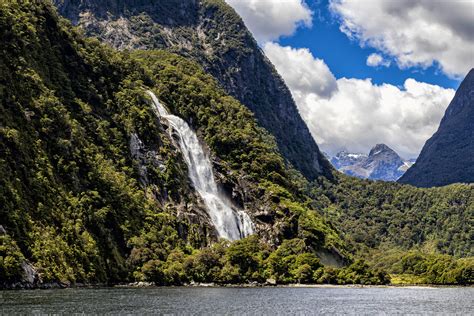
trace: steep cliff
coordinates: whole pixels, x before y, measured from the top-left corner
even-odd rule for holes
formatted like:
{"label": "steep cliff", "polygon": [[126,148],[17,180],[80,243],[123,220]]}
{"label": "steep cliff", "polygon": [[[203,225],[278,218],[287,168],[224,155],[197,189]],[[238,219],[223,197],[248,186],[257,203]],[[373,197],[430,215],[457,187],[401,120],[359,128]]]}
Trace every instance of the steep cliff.
{"label": "steep cliff", "polygon": [[[172,112],[187,121],[195,131],[212,160],[219,188],[235,206],[250,216],[259,238],[253,241],[272,252],[287,239],[297,239],[302,252],[320,253],[341,265],[348,255],[337,231],[307,204],[303,190],[306,180],[294,170],[287,169],[272,137],[257,124],[251,112],[234,98],[227,95],[212,78],[195,63],[168,52],[119,53],[93,39],[86,39],[55,13],[55,9],[46,2],[11,1],[0,5],[0,122],[0,287],[23,283],[31,285],[53,282],[71,283],[78,282],[122,282],[130,280],[152,280],[162,284],[176,284],[190,279],[173,279],[174,271],[166,267],[179,261],[176,256],[187,257],[217,241],[218,237],[205,206],[188,176],[188,170],[174,134],[169,135],[167,123],[154,114],[146,90],[153,90]],[[199,273],[191,270],[188,278],[196,278]],[[220,260],[209,267],[219,269]],[[228,249],[224,242],[219,249]]]}
{"label": "steep cliff", "polygon": [[214,76],[229,94],[233,96],[253,112],[259,124],[274,135],[280,151],[289,162],[309,179],[313,179],[319,175],[331,176],[330,166],[319,150],[306,125],[300,116],[289,90],[270,62],[264,55],[238,15],[222,0],[151,1],[139,0],[102,1],[94,0],[54,0],[61,14],[83,29],[87,35],[94,36],[118,49],[165,49],[193,59],[203,66],[205,70]]}
{"label": "steep cliff", "polygon": [[437,131],[425,144],[416,162],[404,175],[399,181],[401,183],[411,184],[420,187],[426,187],[441,186],[453,183],[474,183],[474,69],[471,69],[461,84],[448,107]]}

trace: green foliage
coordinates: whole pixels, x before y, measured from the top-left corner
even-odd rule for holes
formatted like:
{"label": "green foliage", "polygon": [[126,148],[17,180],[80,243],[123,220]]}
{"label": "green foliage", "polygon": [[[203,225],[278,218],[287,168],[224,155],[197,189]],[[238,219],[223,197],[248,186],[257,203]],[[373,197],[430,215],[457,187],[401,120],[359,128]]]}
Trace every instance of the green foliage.
{"label": "green foliage", "polygon": [[373,270],[361,259],[357,260],[349,266],[343,269],[339,272],[337,276],[340,283],[345,284],[386,284],[390,283],[390,277],[385,271],[381,270]]}
{"label": "green foliage", "polygon": [[230,281],[239,281],[237,282],[252,281],[263,282],[263,263],[271,250],[266,245],[260,242],[258,236],[255,235],[232,243],[226,250],[226,262],[225,267],[228,266],[232,267],[231,271],[237,271],[236,277],[233,277]]}
{"label": "green foliage", "polygon": [[303,240],[299,239],[286,240],[273,252],[255,236],[251,236],[233,243],[221,242],[200,250],[195,250],[191,253],[179,250],[172,251],[166,260],[155,259],[148,262],[142,267],[142,273],[135,275],[140,281],[153,281],[160,285],[178,285],[193,282],[198,282],[224,284],[264,283],[267,279],[274,279],[278,284],[299,283],[320,283],[343,284],[353,283],[368,284],[388,284],[390,280],[386,273],[380,270],[372,271],[364,262],[358,261],[346,268],[337,269],[323,266],[315,254],[309,251]]}
{"label": "green foliage", "polygon": [[417,251],[411,251],[400,256],[398,261],[390,268],[390,272],[397,275],[415,275],[422,279],[417,282],[423,283],[436,284],[474,284],[474,258],[455,259],[450,256],[446,255],[427,254]]}
{"label": "green foliage", "polygon": [[[268,240],[281,240],[301,236],[312,251],[323,249],[338,235],[319,215],[305,205],[306,199],[300,190],[307,182],[286,167],[273,138],[257,124],[251,112],[234,99],[226,95],[213,78],[195,64],[170,53],[154,52],[120,53],[101,45],[97,40],[84,38],[56,15],[50,4],[19,1],[12,1],[0,5],[0,41],[7,44],[0,52],[0,115],[0,212],[2,224],[12,239],[7,249],[14,249],[12,244],[18,245],[18,251],[6,252],[5,278],[17,278],[19,262],[30,259],[43,281],[78,282],[121,282],[133,279],[155,281],[161,284],[180,284],[188,281],[251,282],[264,280],[265,260],[271,250],[259,242],[256,237],[230,245],[219,243],[210,248],[195,250],[209,244],[208,228],[203,224],[190,223],[176,208],[198,203],[189,184],[186,167],[180,154],[152,111],[145,90],[153,88],[171,110],[190,123],[209,147],[217,170],[229,187],[243,180],[249,194],[240,198],[249,204],[264,203],[275,212],[275,231]],[[132,135],[138,137],[149,155],[144,158],[135,158],[130,151]],[[308,272],[306,267],[293,273],[303,280]],[[330,245],[344,248],[340,239]],[[275,188],[281,191],[281,197],[272,196]],[[144,166],[147,171],[145,180],[140,172]],[[320,234],[332,234],[327,239]]]}
{"label": "green foliage", "polygon": [[[270,278],[272,278],[281,283],[289,283],[296,278],[304,278],[306,274],[311,274],[311,272],[314,268],[318,268],[319,263],[318,259],[311,261],[312,258],[308,258],[302,257],[307,249],[303,240],[299,239],[293,239],[289,240],[286,240],[281,244],[279,248],[270,255],[267,261],[267,268],[266,272]],[[311,262],[313,266],[301,268],[305,270],[297,270],[302,267],[296,263],[298,259],[303,264],[307,264]],[[304,281],[308,281],[305,278]]]}
{"label": "green foliage", "polygon": [[25,259],[23,255],[18,247],[16,243],[9,235],[5,234],[6,235],[0,235],[0,281],[7,282],[19,282],[22,278],[22,264]]}
{"label": "green foliage", "polygon": [[[457,279],[462,283],[470,282],[464,277],[448,277],[456,269],[451,265],[460,257],[467,257],[467,261],[471,260],[474,253],[473,243],[474,186],[458,184],[438,188],[424,189],[400,184],[356,179],[342,175],[337,175],[334,182],[322,179],[312,185],[311,194],[313,207],[322,210],[323,214],[345,233],[345,240],[357,257],[365,258],[374,269],[382,268],[396,275],[396,283],[411,279],[419,283],[435,283],[446,284],[455,283]],[[426,270],[426,256],[439,259],[432,273]],[[400,269],[400,258],[404,258],[408,270]],[[412,265],[411,261],[421,263]],[[416,276],[408,279],[407,275]],[[400,280],[399,275],[405,275]]]}
{"label": "green foliage", "polygon": [[314,199],[313,205],[321,210],[346,233],[347,239],[355,249],[365,253],[365,247],[376,248],[384,244],[389,244],[393,247],[408,249],[419,246],[430,245],[432,251],[444,253],[458,257],[472,256],[474,252],[472,241],[473,237],[474,191],[474,186],[458,184],[437,188],[425,189],[393,183],[377,182],[352,178],[339,174],[336,182],[332,182],[322,179],[319,183],[314,185],[311,194]]}
{"label": "green foliage", "polygon": [[[135,63],[94,40],[85,40],[63,20],[59,19],[50,4],[27,1],[10,1],[0,3],[0,42],[5,44],[0,53],[0,213],[1,223],[13,240],[5,247],[9,252],[3,258],[2,280],[17,279],[19,262],[25,257],[37,268],[43,281],[80,282],[114,282],[127,280],[129,273],[127,258],[130,252],[128,241],[141,234],[142,225],[150,216],[155,218],[154,225],[189,225],[175,218],[167,222],[155,217],[164,211],[153,196],[186,196],[185,192],[189,191],[184,165],[164,135],[144,97],[143,84],[151,81]],[[130,156],[130,133],[136,133],[152,149],[173,162],[173,167],[155,173],[153,192],[147,195],[139,184],[135,163]],[[166,242],[175,243],[176,229],[161,230],[171,236],[164,236],[162,247],[167,248]],[[13,245],[18,245],[18,252],[13,252]]]}

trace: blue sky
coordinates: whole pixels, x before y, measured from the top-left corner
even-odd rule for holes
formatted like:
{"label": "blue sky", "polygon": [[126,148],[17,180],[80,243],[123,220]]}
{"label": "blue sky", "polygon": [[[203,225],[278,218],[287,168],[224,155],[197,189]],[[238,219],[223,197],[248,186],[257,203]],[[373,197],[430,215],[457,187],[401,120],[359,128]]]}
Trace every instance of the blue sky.
{"label": "blue sky", "polygon": [[440,121],[463,77],[474,65],[474,1],[468,0],[434,1],[428,0],[226,0],[241,16],[247,26],[290,89],[299,111],[319,146],[331,156],[341,150],[366,153],[375,145],[381,143],[387,144],[405,158],[416,158],[425,142],[437,130]]}
{"label": "blue sky", "polygon": [[371,78],[375,84],[390,83],[401,86],[406,79],[410,78],[448,88],[457,89],[461,81],[450,78],[435,66],[424,69],[420,67],[411,67],[407,69],[401,69],[392,63],[389,67],[373,67],[367,66],[366,62],[367,56],[373,53],[377,53],[377,50],[369,47],[363,47],[356,41],[350,39],[343,33],[339,30],[340,25],[329,10],[327,1],[306,1],[307,5],[314,13],[312,20],[312,27],[299,27],[293,35],[279,38],[277,42],[284,46],[290,46],[296,48],[309,48],[312,53],[315,57],[323,59],[329,67],[336,78],[346,77],[363,79],[366,78]]}

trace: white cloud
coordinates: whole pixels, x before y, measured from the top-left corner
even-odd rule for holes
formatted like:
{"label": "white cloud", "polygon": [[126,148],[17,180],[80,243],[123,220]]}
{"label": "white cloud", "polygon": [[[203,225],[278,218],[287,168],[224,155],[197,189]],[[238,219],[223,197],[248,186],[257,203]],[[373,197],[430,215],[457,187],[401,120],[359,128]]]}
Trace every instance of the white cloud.
{"label": "white cloud", "polygon": [[302,0],[226,0],[228,4],[232,6],[242,18],[247,26],[256,38],[258,42],[262,43],[268,41],[277,39],[282,36],[288,36],[293,34],[299,26],[312,27],[312,12]]}
{"label": "white cloud", "polygon": [[390,66],[390,61],[386,60],[380,55],[376,53],[373,53],[369,55],[366,62],[367,65],[373,67],[383,66],[387,67]]}
{"label": "white cloud", "polygon": [[331,0],[330,9],[341,19],[341,30],[350,37],[357,40],[363,45],[373,47],[388,55],[393,56],[401,68],[416,66],[425,68],[437,63],[445,74],[456,77],[465,75],[474,64],[474,1],[468,0],[437,1],[427,0],[400,0],[396,1],[388,0],[373,1],[347,0]]}
{"label": "white cloud", "polygon": [[307,49],[295,49],[272,43],[264,45],[264,51],[273,63],[291,90],[301,114],[314,137],[323,150],[333,153],[343,148],[356,152],[368,152],[376,143],[385,143],[406,158],[417,156],[425,142],[436,130],[447,106],[456,91],[410,79],[405,80],[403,89],[390,84],[374,85],[369,78],[364,80],[343,78],[336,80],[323,60],[314,58]]}
{"label": "white cloud", "polygon": [[308,48],[296,49],[289,47],[283,47],[276,43],[268,42],[263,47],[265,54],[277,68],[280,73],[284,78],[288,85],[291,85],[292,93],[298,95],[305,95],[311,93],[316,93],[323,97],[330,97],[337,89],[336,79],[323,60],[314,58]]}

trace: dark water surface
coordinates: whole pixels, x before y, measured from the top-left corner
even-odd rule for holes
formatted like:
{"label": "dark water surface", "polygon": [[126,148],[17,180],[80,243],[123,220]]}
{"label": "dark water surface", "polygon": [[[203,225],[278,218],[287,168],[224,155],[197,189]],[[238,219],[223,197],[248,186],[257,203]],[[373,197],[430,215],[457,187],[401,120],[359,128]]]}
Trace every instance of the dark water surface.
{"label": "dark water surface", "polygon": [[125,288],[42,290],[0,291],[0,314],[24,313],[41,314],[69,314],[73,313],[100,314],[165,314],[169,315],[198,314],[210,315],[229,314],[267,315],[294,314],[304,315],[315,314],[415,314],[474,315],[474,288],[326,288],[288,288],[284,287],[272,288],[193,288],[178,287],[174,288]]}

